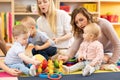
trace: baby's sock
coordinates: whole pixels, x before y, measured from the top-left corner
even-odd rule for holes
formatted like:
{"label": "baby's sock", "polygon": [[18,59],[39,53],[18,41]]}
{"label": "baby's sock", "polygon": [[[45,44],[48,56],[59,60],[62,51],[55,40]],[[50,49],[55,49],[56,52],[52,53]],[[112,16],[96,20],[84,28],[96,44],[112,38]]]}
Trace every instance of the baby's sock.
{"label": "baby's sock", "polygon": [[85,76],[91,75],[93,72],[94,74],[95,68],[89,65],[85,65],[87,66],[83,69],[82,75]]}
{"label": "baby's sock", "polygon": [[35,65],[32,65],[30,68],[29,74],[32,76],[36,76],[36,69]]}
{"label": "baby's sock", "polygon": [[84,63],[83,62],[79,62],[69,67],[65,66],[63,66],[63,70],[67,71],[65,72],[68,73],[69,73],[80,70],[81,69],[84,67]]}
{"label": "baby's sock", "polygon": [[62,67],[65,74],[69,74],[70,72],[69,71],[69,67],[65,65],[62,66]]}

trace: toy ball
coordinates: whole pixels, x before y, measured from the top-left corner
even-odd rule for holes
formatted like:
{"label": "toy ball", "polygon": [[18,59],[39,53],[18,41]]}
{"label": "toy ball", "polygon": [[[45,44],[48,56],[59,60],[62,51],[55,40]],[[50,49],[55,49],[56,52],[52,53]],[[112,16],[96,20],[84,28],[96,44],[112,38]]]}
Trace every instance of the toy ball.
{"label": "toy ball", "polygon": [[33,58],[39,61],[41,62],[39,63],[41,63],[38,67],[40,66],[42,69],[46,69],[48,64],[48,63],[45,57],[39,54],[35,55],[34,54]]}

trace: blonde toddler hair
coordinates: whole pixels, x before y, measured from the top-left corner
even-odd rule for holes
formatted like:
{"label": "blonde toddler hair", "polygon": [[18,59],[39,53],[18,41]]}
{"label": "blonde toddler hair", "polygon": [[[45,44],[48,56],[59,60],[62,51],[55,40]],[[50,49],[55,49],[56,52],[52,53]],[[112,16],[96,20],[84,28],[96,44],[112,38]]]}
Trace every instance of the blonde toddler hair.
{"label": "blonde toddler hair", "polygon": [[87,25],[87,27],[86,25],[84,29],[86,29],[90,32],[89,33],[94,35],[94,38],[95,40],[98,39],[99,35],[100,37],[101,31],[101,30],[99,26],[95,23],[91,23]]}
{"label": "blonde toddler hair", "polygon": [[13,28],[13,32],[12,30],[13,37],[19,36],[19,35],[23,34],[27,34],[28,32],[27,28],[23,25],[15,25]]}
{"label": "blonde toddler hair", "polygon": [[21,21],[21,24],[25,26],[30,28],[31,27],[35,27],[36,26],[36,22],[35,19],[30,16],[28,16],[24,17]]}

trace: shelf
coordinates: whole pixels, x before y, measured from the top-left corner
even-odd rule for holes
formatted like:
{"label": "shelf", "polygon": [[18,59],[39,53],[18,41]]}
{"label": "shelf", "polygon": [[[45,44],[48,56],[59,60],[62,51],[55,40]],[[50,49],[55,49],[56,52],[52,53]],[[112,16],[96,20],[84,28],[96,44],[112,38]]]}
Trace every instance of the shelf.
{"label": "shelf", "polygon": [[14,13],[16,15],[38,15],[38,13],[16,13],[18,12]]}
{"label": "shelf", "polygon": [[0,0],[0,2],[11,2],[11,0]]}
{"label": "shelf", "polygon": [[100,0],[100,2],[120,2],[120,0]]}
{"label": "shelf", "polygon": [[60,2],[98,2],[98,0],[60,0]]}
{"label": "shelf", "polygon": [[113,25],[120,25],[120,23],[110,23]]}

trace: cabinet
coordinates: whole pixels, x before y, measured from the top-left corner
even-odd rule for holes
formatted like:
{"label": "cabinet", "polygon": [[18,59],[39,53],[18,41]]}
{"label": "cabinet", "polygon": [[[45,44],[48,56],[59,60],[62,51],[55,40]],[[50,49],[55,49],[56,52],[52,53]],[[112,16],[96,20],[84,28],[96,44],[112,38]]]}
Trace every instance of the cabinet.
{"label": "cabinet", "polygon": [[11,35],[12,32],[12,28],[11,30],[13,23],[12,25],[12,21],[13,15],[12,17],[13,14],[13,10],[14,12],[13,7],[13,1],[11,0],[0,0],[0,10],[2,21],[0,25],[0,28],[2,33],[1,32],[0,35],[1,33],[3,38],[4,38],[6,42],[12,42],[12,33]]}
{"label": "cabinet", "polygon": [[88,9],[91,13],[96,15],[99,16],[100,11],[99,6],[100,8],[100,1],[98,0],[58,0],[59,3],[58,8],[61,9],[66,10],[70,15],[72,11],[77,7],[82,6]]}
{"label": "cabinet", "polygon": [[[116,31],[119,37],[120,37],[120,9],[119,11],[120,7],[120,0],[100,0],[100,15],[117,15],[118,17],[117,21],[113,22],[115,21],[111,22],[114,27],[114,28]],[[111,16],[111,20],[112,19],[115,17]]]}
{"label": "cabinet", "polygon": [[[30,16],[34,17],[36,20],[39,16],[38,13],[34,11],[31,10],[31,6],[33,6],[35,10],[36,8],[37,10],[37,0],[0,0],[0,12],[2,16],[2,24],[1,26],[3,27],[0,27],[2,31],[2,36],[5,40],[7,43],[11,43],[13,42],[12,35],[12,29],[13,25],[17,24],[17,21],[21,20],[22,18],[29,15]],[[55,4],[56,7],[58,4],[58,0],[54,0]],[[9,17],[7,16],[10,15]],[[10,16],[10,20],[9,18]]]}
{"label": "cabinet", "polygon": [[[92,6],[93,7],[92,3],[93,4],[94,4],[95,7],[94,10],[90,10],[91,13],[96,15],[100,17],[100,15],[107,14],[105,13],[109,14],[113,14],[118,15],[119,19],[118,17],[118,22],[111,22],[114,26],[115,29],[119,36],[120,37],[120,10],[119,11],[120,5],[120,0],[54,0],[55,4],[56,7],[60,9],[61,8],[66,10],[67,8],[67,11],[70,15],[71,13],[76,7],[83,6],[88,8]],[[12,19],[10,24],[9,25],[10,29],[11,27],[12,26],[13,26],[16,22],[17,21],[21,20],[23,17],[28,15],[34,17],[36,19],[38,18],[38,14],[34,12],[31,12],[31,10],[30,6],[33,5],[37,4],[37,1],[35,0],[0,0],[0,13],[10,13],[11,15],[11,19]],[[0,27],[2,30],[2,34],[4,38],[6,41],[6,42],[10,43],[12,42],[11,35],[12,37],[12,33],[10,36],[11,31],[11,29],[10,32],[4,33],[4,31],[8,31],[9,30],[5,28],[7,27],[3,28],[5,27],[1,27]],[[28,11],[24,11],[25,9],[22,8],[25,7],[26,7]],[[7,22],[4,24],[1,25],[4,26],[2,25],[6,26],[4,25],[9,23],[7,23]],[[23,11],[19,11],[20,9],[23,10]],[[16,7],[21,7],[19,8]],[[6,38],[7,35],[7,40]]]}

